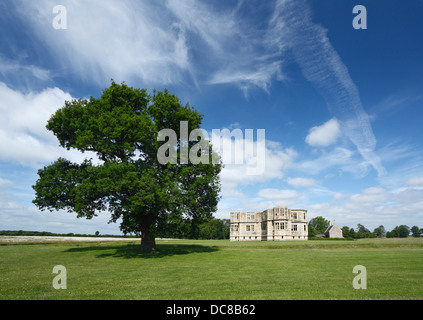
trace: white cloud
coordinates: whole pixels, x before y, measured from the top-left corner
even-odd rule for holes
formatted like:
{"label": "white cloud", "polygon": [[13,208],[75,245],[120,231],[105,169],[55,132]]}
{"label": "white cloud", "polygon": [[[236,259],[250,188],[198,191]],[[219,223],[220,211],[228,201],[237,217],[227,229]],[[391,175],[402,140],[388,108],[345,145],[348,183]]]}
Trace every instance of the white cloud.
{"label": "white cloud", "polygon": [[31,92],[26,94],[8,88],[6,84],[0,82],[0,109],[3,116],[1,120],[1,127],[11,129],[11,136],[17,131],[28,133],[44,139],[55,139],[53,135],[45,127],[49,118],[56,110],[64,105],[65,100],[72,100],[71,94],[63,92],[60,88],[48,88],[38,93]]}
{"label": "white cloud", "polygon": [[57,140],[52,133],[48,131],[45,127],[49,118],[56,110],[64,105],[64,101],[71,99],[70,95],[57,88],[51,89],[47,89],[39,93],[33,93],[23,94],[19,91],[15,91],[7,87],[4,83],[0,83],[0,111],[2,115],[0,122],[0,148],[2,151],[0,155],[0,160],[8,162],[17,162],[23,164],[34,164],[40,162],[50,161],[59,155]]}
{"label": "white cloud", "polygon": [[297,200],[299,196],[298,192],[294,190],[284,189],[274,189],[270,188],[268,189],[263,189],[258,192],[258,195],[262,198],[269,200],[279,201],[286,202],[291,202]]}
{"label": "white cloud", "polygon": [[96,230],[103,234],[121,234],[119,227],[119,222],[108,224],[110,217],[110,213],[102,212],[96,217],[90,220],[83,218],[77,219],[75,213],[68,213],[64,211],[54,212],[45,211],[41,212],[34,206],[29,207],[18,203],[16,199],[2,199],[5,195],[0,195],[0,220],[2,229],[7,230],[47,231],[61,233],[73,233],[94,234]]}
{"label": "white cloud", "polygon": [[289,184],[294,187],[306,187],[313,186],[317,184],[317,181],[313,179],[307,178],[303,178],[299,177],[297,178],[288,178],[287,180],[288,184]]}
{"label": "white cloud", "polygon": [[335,119],[332,119],[320,126],[316,126],[310,129],[308,134],[305,140],[309,145],[313,146],[326,147],[335,143],[338,139],[341,133],[339,122]]}
{"label": "white cloud", "polygon": [[80,162],[88,156],[97,159],[94,153],[90,152],[83,154],[76,150],[72,150],[68,151],[60,147],[57,139],[52,132],[48,131],[45,126],[51,116],[55,111],[63,106],[65,101],[72,100],[72,96],[58,88],[48,88],[40,92],[30,92],[25,94],[7,87],[4,83],[0,83],[0,112],[2,116],[0,119],[0,161],[15,163],[27,166],[39,167],[42,164],[48,163],[55,160],[59,157],[65,157],[72,161]]}
{"label": "white cloud", "polygon": [[[298,154],[293,148],[283,148],[279,143],[268,140],[263,141],[247,137],[242,130],[243,135],[240,139],[230,141],[230,137],[223,135],[221,145],[222,147],[227,141],[226,148],[219,151],[232,156],[233,164],[225,164],[220,176],[222,189],[221,194],[222,198],[219,204],[217,216],[221,217],[230,211],[237,210],[265,210],[266,206],[272,204],[272,200],[256,199],[252,196],[250,187],[254,189],[256,185],[261,183],[266,184],[273,180],[277,180],[282,178],[287,170],[292,167]],[[248,174],[254,171],[258,164],[256,157],[257,150],[261,150],[265,155],[264,167],[259,174]],[[241,164],[235,164],[235,154],[243,156]],[[244,152],[249,149],[255,152]]]}
{"label": "white cloud", "polygon": [[[227,147],[220,149],[222,157],[225,161],[225,166],[222,170],[221,177],[223,185],[239,186],[268,181],[274,179],[279,179],[283,177],[284,173],[293,163],[297,155],[296,151],[291,148],[283,148],[279,143],[268,140],[262,141],[253,140],[244,136],[240,139],[230,141],[230,137],[222,136],[222,145]],[[257,159],[257,152],[264,152],[264,157]],[[235,161],[239,155],[242,161],[238,165]],[[253,150],[253,153],[248,152],[248,150]],[[261,158],[264,162],[261,164]]]}
{"label": "white cloud", "polygon": [[5,179],[0,178],[0,189],[13,184],[12,181]]}
{"label": "white cloud", "polygon": [[408,181],[407,179],[406,185],[413,186],[423,186],[423,177],[416,177],[414,178],[410,178]]}
{"label": "white cloud", "polygon": [[389,196],[388,191],[385,189],[381,187],[377,186],[378,187],[373,187],[363,190],[361,194],[355,194],[351,195],[347,201],[346,206],[348,206],[353,205],[354,207],[358,205],[363,207],[369,205],[374,207],[375,203],[384,201],[388,200]]}

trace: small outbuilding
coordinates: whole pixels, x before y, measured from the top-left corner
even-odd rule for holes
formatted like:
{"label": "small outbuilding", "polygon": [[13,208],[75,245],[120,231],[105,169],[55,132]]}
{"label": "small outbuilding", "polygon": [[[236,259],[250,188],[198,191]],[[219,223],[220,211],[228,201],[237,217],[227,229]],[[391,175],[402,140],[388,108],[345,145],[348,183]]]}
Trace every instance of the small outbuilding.
{"label": "small outbuilding", "polygon": [[325,232],[325,237],[328,238],[343,238],[343,233],[341,228],[340,228],[336,225],[336,221],[334,220],[333,224],[328,227]]}

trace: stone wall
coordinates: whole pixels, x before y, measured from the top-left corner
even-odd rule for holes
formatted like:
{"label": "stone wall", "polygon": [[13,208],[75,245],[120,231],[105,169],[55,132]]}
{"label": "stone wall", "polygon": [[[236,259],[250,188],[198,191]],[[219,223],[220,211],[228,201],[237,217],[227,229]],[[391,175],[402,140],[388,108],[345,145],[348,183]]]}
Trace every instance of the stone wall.
{"label": "stone wall", "polygon": [[231,224],[230,241],[262,241],[285,240],[304,240],[308,239],[307,210],[301,209],[291,209],[280,206],[257,213],[249,212],[231,212],[230,218]]}

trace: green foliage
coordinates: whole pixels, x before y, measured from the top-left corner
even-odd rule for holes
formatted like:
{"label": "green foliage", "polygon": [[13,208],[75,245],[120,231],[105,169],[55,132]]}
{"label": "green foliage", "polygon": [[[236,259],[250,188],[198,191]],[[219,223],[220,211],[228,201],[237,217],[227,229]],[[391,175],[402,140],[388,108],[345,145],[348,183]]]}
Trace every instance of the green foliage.
{"label": "green foliage", "polygon": [[374,229],[374,233],[376,237],[385,237],[386,235],[386,231],[383,225],[379,226],[379,227]]}
{"label": "green foliage", "polygon": [[211,219],[211,220],[207,222],[200,225],[200,239],[229,239],[230,231],[230,220],[228,219]]}
{"label": "green foliage", "polygon": [[316,229],[311,225],[309,223],[308,230],[308,237],[310,238],[315,237],[318,233]]}
{"label": "green foliage", "polygon": [[355,238],[355,234],[356,234],[353,228],[350,228],[346,226],[345,226],[341,228],[343,233],[343,237],[346,238]]}
{"label": "green foliage", "polygon": [[373,233],[363,225],[362,224],[358,224],[357,227],[357,231],[354,235],[353,237],[356,238],[371,238],[375,237],[375,234]]}
{"label": "green foliage", "polygon": [[357,227],[357,232],[360,233],[370,233],[370,229],[369,231],[364,225],[360,224],[358,224]]}
{"label": "green foliage", "polygon": [[36,193],[34,203],[42,210],[64,210],[77,213],[77,217],[93,218],[100,211],[108,210],[111,214],[111,222],[121,221],[120,228],[124,233],[142,234],[142,250],[149,251],[155,247],[153,231],[159,229],[173,219],[190,219],[200,222],[211,217],[218,205],[220,186],[219,176],[221,164],[196,164],[187,163],[176,165],[161,165],[157,159],[157,152],[160,144],[157,139],[159,131],[163,129],[171,129],[179,133],[180,121],[188,121],[189,130],[200,128],[203,116],[188,105],[182,105],[178,98],[166,90],[148,95],[145,89],[135,89],[123,84],[119,85],[112,81],[111,86],[103,90],[102,96],[98,99],[94,98],[69,101],[50,118],[46,128],[53,132],[58,139],[61,146],[68,149],[73,148],[82,152],[93,151],[102,160],[102,164],[93,164],[91,160],[86,160],[81,164],[74,163],[62,158],[38,171],[39,178],[33,187]]}
{"label": "green foliage", "polygon": [[413,226],[411,229],[412,235],[414,237],[421,237],[423,233],[423,229],[421,229],[417,226]]}
{"label": "green foliage", "polygon": [[395,227],[392,231],[388,232],[387,232],[386,236],[389,238],[398,237],[403,238],[408,237],[410,233],[410,229],[408,226],[404,225],[402,225]]}
{"label": "green foliage", "polygon": [[213,217],[212,218],[200,223],[192,219],[183,219],[180,217],[176,217],[172,221],[168,221],[168,223],[161,226],[161,228],[156,232],[156,236],[162,238],[187,239],[229,239],[230,231],[230,219],[217,219]]}
{"label": "green foliage", "polygon": [[310,220],[308,225],[309,229],[309,237],[311,233],[313,237],[316,234],[324,234],[326,230],[329,226],[331,221],[327,220],[321,216],[319,216]]}

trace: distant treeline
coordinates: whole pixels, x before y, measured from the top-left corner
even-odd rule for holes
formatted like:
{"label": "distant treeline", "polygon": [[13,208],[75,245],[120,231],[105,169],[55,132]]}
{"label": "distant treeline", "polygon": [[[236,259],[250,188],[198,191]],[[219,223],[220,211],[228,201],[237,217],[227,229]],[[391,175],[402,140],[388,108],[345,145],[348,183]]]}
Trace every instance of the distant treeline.
{"label": "distant treeline", "polygon": [[373,232],[366,228],[362,225],[358,223],[356,231],[352,228],[344,227],[341,228],[345,237],[354,238],[374,238],[378,237],[397,238],[404,238],[409,236],[416,237],[421,237],[423,233],[423,229],[422,229],[417,226],[409,227],[405,225],[396,226],[395,228],[390,231],[386,231],[384,226],[382,225],[376,228],[375,228]]}
{"label": "distant treeline", "polygon": [[81,237],[134,237],[136,236],[128,235],[110,235],[106,234],[102,235],[97,231],[93,234],[82,234],[68,233],[64,234],[60,233],[53,233],[44,231],[38,232],[40,231],[28,231],[20,230],[16,231],[6,230],[0,230],[0,235],[3,236],[54,236]]}
{"label": "distant treeline", "polygon": [[[192,220],[182,220],[163,223],[156,227],[155,234],[156,238],[196,239],[229,239],[230,235],[230,219],[221,219],[211,218],[210,220],[199,222]],[[383,225],[380,226],[371,231],[361,224],[358,224],[356,229],[345,226],[341,228],[343,232],[343,237],[349,239],[387,237],[387,238],[406,237],[410,236],[415,237],[423,237],[423,229],[417,226],[409,227],[405,225],[397,226],[390,231],[386,231]],[[101,235],[98,231],[93,234],[76,234],[72,233],[62,234],[58,233],[18,230],[20,231],[0,231],[0,235],[7,236],[61,236],[84,237],[136,237],[140,235]],[[313,238],[319,234],[324,234],[326,229],[330,225],[330,221],[320,216],[309,221],[308,228],[308,237]]]}
{"label": "distant treeline", "polygon": [[[386,231],[385,227],[381,225],[372,231],[371,231],[361,224],[358,224],[356,229],[345,226],[342,227],[343,237],[356,239],[361,238],[374,238],[378,237],[397,238],[412,236],[415,237],[419,237],[423,236],[423,229],[417,226],[409,227],[405,225],[396,226],[395,228],[390,231]],[[309,238],[314,237],[319,234],[324,234],[326,230],[330,225],[330,221],[325,219],[321,215],[310,220],[308,227],[308,234]]]}
{"label": "distant treeline", "polygon": [[[229,219],[221,219],[211,218],[210,220],[199,223],[192,220],[172,222],[160,225],[160,228],[156,227],[155,234],[156,238],[197,239],[229,239],[229,233],[230,223]],[[79,234],[69,233],[65,234],[48,232],[44,231],[40,232],[36,231],[26,231],[21,230],[17,231],[0,231],[0,235],[7,236],[50,236],[95,237],[136,237],[140,235],[101,235],[98,231],[93,234]]]}

